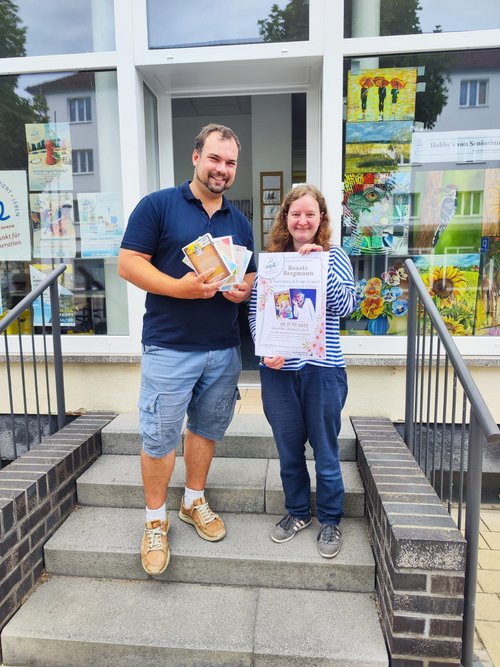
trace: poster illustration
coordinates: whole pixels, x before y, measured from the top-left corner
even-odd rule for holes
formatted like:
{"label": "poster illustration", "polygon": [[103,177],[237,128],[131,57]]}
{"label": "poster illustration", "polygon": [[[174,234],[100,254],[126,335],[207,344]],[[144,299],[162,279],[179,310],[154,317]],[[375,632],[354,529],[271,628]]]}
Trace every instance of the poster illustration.
{"label": "poster illustration", "polygon": [[326,357],[325,317],[326,309],[326,291],[328,264],[328,252],[317,252],[305,255],[293,252],[286,253],[260,253],[259,258],[255,351],[256,355],[313,358],[322,359]]}
{"label": "poster illustration", "polygon": [[417,72],[415,68],[379,68],[375,69],[365,69],[356,74],[348,72],[347,121],[354,122],[399,120],[413,120],[415,112],[416,80]]}
{"label": "poster illustration", "polygon": [[409,216],[410,212],[410,171],[398,171],[386,173],[346,173],[344,180],[343,222],[343,248],[350,256],[363,254],[378,255],[404,255],[408,253]]}
{"label": "poster illustration", "polygon": [[106,257],[118,255],[120,243],[123,233],[123,216],[121,206],[121,199],[117,193],[77,193],[80,222],[81,252],[81,257]]}
{"label": "poster illustration", "polygon": [[481,259],[479,273],[479,282],[478,297],[476,313],[476,322],[475,335],[487,336],[488,335],[500,335],[500,237],[483,237],[481,243]]}
{"label": "poster illustration", "polygon": [[472,335],[474,331],[475,312],[479,273],[480,254],[473,254],[423,255],[413,258],[416,266],[451,335]]}
{"label": "poster illustration", "polygon": [[31,243],[28,204],[28,194],[26,178],[26,171],[0,171],[0,261],[31,261]]}
{"label": "poster illustration", "polygon": [[29,191],[45,191],[49,190],[64,191],[69,191],[73,189],[72,167],[72,156],[69,123],[25,124],[28,158]]}
{"label": "poster illustration", "polygon": [[33,233],[33,256],[37,258],[74,258],[76,254],[76,237],[73,213],[73,202],[71,193],[41,193],[37,194],[30,194],[30,204]]}
{"label": "poster illustration", "polygon": [[452,170],[448,171],[416,172],[412,186],[413,196],[416,204],[413,213],[412,228],[410,232],[410,253],[416,254],[479,253],[483,221],[481,201],[484,184],[484,170]]}
{"label": "poster illustration", "polygon": [[[58,283],[59,310],[60,322],[61,327],[75,326],[75,319],[74,296],[71,290],[73,286],[73,267],[69,264],[64,274],[59,278]],[[50,326],[51,322],[51,303],[50,294],[47,289],[43,295],[34,301],[33,306],[33,326]],[[30,266],[31,289],[35,289],[55,268],[53,264],[35,264]]]}

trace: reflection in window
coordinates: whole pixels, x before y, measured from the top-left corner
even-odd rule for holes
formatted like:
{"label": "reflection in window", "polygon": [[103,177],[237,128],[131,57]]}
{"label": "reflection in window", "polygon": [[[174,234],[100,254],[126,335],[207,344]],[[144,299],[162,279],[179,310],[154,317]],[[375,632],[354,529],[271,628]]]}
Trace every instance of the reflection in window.
{"label": "reflection in window", "polygon": [[188,3],[181,4],[176,0],[147,0],[148,28],[149,49],[238,44],[265,42],[281,42],[304,41],[309,39],[309,0],[282,0],[275,2],[268,0],[220,0],[215,11],[213,5],[202,0],[192,0]]}
{"label": "reflection in window", "polygon": [[472,3],[467,0],[380,0],[380,7],[372,0],[344,0],[345,22],[344,33],[346,37],[389,35],[401,35],[440,32],[449,32],[479,30],[487,30],[500,27],[500,3],[489,0],[476,0]]}
{"label": "reflection in window", "polygon": [[[0,77],[0,91],[2,95],[2,125],[5,150],[0,151],[0,192],[2,227],[0,238],[0,316],[6,313],[62,261],[68,266],[60,282],[61,326],[63,334],[128,334],[126,286],[117,276],[116,261],[124,225],[122,210],[116,76],[115,72],[52,73]],[[31,319],[25,318],[28,334],[32,325],[37,333],[42,324],[47,304],[38,303]],[[105,150],[98,150],[101,135],[110,140]],[[72,118],[86,118],[84,124],[72,123]],[[94,115],[87,114],[90,109],[96,110]]]}
{"label": "reflection in window", "polygon": [[[81,0],[69,3],[64,0],[44,0],[38,3],[31,0],[17,0],[6,4],[11,6],[0,13],[0,34],[10,36],[6,39],[2,38],[2,45],[0,49],[0,57],[31,56],[110,51],[115,50],[114,21],[114,9],[113,0],[100,0],[96,2],[89,0]],[[94,26],[99,26],[98,30],[94,30]]]}
{"label": "reflection in window", "polygon": [[[453,335],[500,335],[500,123],[494,103],[487,104],[489,81],[500,80],[500,50],[428,54],[417,54],[346,60],[346,129],[342,245],[352,259],[356,280],[358,302],[352,317],[342,323],[347,335],[394,335],[406,333],[407,278],[403,266],[404,258],[412,258]],[[460,112],[457,102],[460,94],[460,106],[483,107],[479,115]]]}
{"label": "reflection in window", "polygon": [[468,107],[485,106],[487,102],[487,92],[488,80],[462,80],[460,84],[460,107]]}
{"label": "reflection in window", "polygon": [[82,149],[78,150],[72,150],[72,158],[73,172],[74,174],[83,173],[92,173],[94,170],[94,166],[93,153],[92,149]]}
{"label": "reflection in window", "polygon": [[92,120],[91,111],[91,97],[83,97],[81,98],[72,98],[68,100],[69,108],[69,120],[74,123],[79,122],[89,122]]}

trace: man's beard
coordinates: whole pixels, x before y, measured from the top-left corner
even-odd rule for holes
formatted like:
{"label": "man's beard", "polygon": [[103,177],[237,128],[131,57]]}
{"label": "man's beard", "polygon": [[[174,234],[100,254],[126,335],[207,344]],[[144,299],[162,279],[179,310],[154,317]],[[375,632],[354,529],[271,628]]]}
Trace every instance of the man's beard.
{"label": "man's beard", "polygon": [[219,181],[213,181],[214,177],[209,174],[208,178],[203,181],[197,173],[196,175],[198,179],[211,193],[219,195],[229,189],[229,187],[227,179],[224,179],[222,183]]}

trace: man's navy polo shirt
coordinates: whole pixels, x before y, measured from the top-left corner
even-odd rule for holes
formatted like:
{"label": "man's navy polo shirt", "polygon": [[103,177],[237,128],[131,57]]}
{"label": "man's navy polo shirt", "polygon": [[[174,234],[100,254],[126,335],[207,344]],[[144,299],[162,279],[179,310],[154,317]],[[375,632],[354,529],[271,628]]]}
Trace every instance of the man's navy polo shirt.
{"label": "man's navy polo shirt", "polygon": [[[182,248],[203,234],[211,233],[213,237],[231,235],[234,244],[244,246],[253,251],[253,238],[250,224],[244,215],[223,198],[222,208],[209,217],[199,200],[195,198],[187,181],[178,187],[164,189],[146,196],[138,204],[130,216],[121,247],[150,255],[152,264],[161,271],[175,278],[180,278],[191,270],[182,261],[184,256]],[[223,349],[238,345],[240,341],[237,321],[238,305],[229,301],[220,292],[210,299],[181,299],[147,293],[142,340],[144,345],[156,345],[185,351]],[[247,272],[257,271],[253,255]]]}

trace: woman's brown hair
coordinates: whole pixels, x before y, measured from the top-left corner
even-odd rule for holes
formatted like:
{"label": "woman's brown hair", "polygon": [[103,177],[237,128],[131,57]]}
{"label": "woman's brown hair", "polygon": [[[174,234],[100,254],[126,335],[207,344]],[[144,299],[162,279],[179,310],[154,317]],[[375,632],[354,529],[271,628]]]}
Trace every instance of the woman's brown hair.
{"label": "woman's brown hair", "polygon": [[314,238],[314,243],[321,246],[323,250],[328,251],[331,245],[331,238],[330,221],[325,198],[322,194],[315,186],[306,184],[301,184],[290,190],[283,200],[272,227],[269,234],[269,242],[266,249],[269,252],[278,252],[293,251],[293,239],[288,229],[287,222],[287,217],[291,204],[306,195],[310,195],[317,201],[321,217],[320,224]]}

